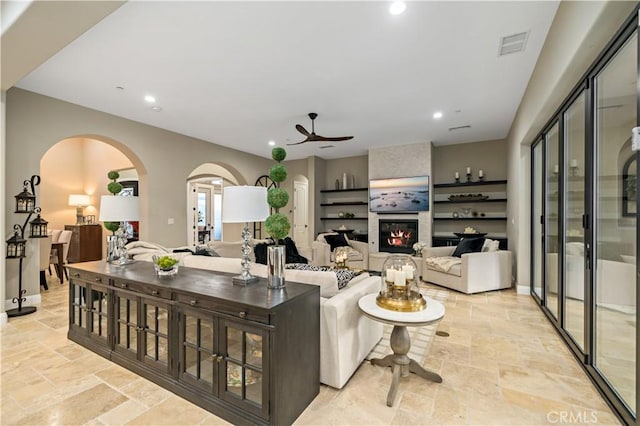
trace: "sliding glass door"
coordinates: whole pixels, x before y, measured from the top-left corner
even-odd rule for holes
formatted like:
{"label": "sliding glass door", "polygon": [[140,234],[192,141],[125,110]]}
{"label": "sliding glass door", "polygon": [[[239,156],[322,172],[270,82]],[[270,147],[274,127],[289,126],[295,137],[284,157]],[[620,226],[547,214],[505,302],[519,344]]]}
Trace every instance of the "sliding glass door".
{"label": "sliding glass door", "polygon": [[573,353],[583,364],[594,383],[624,423],[639,424],[636,414],[638,400],[638,335],[637,322],[640,317],[637,309],[639,276],[637,208],[640,197],[638,190],[638,151],[632,150],[632,130],[640,124],[639,65],[637,32],[638,16],[633,14],[571,92],[534,141],[531,153],[531,293]]}
{"label": "sliding glass door", "polygon": [[545,151],[546,155],[545,170],[546,194],[545,201],[545,226],[544,230],[545,240],[545,274],[546,290],[545,305],[557,321],[558,317],[559,261],[558,256],[560,244],[559,241],[559,207],[560,197],[559,193],[560,189],[559,140],[559,126],[557,122],[551,128],[545,136]]}
{"label": "sliding glass door", "polygon": [[637,35],[633,35],[604,66],[595,79],[595,226],[594,231],[595,289],[595,348],[594,365],[614,390],[634,413],[636,409],[636,267],[637,213],[635,208],[637,196],[637,169],[624,166],[637,162],[637,153],[631,150],[631,129],[637,126]]}
{"label": "sliding glass door", "polygon": [[543,186],[544,182],[543,165],[543,142],[539,141],[533,148],[532,177],[532,264],[532,274],[533,292],[539,299],[543,298],[542,288],[543,276],[543,221]]}
{"label": "sliding glass door", "polygon": [[585,242],[584,223],[586,219],[585,212],[585,118],[586,114],[585,93],[581,92],[579,96],[574,100],[564,114],[564,146],[565,150],[564,173],[564,253],[564,328],[583,353],[585,345],[585,289],[587,285],[585,278]]}

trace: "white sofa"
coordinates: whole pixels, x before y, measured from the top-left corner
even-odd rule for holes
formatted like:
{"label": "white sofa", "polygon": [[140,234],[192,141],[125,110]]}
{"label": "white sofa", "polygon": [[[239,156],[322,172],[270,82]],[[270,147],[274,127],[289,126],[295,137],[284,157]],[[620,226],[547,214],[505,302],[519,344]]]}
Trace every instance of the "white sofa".
{"label": "white sofa", "polygon": [[510,288],[512,283],[512,252],[500,250],[497,251],[468,253],[461,255],[461,263],[453,266],[446,272],[436,269],[426,261],[431,257],[443,257],[452,256],[456,248],[454,245],[445,247],[428,247],[421,250],[424,259],[423,270],[423,280],[468,294],[501,289]]}
{"label": "white sofa", "polygon": [[[360,365],[364,359],[382,337],[382,324],[366,318],[359,310],[358,301],[363,295],[380,291],[380,277],[373,277],[365,273],[355,278],[342,289],[338,290],[336,273],[328,271],[310,271],[287,269],[285,273],[285,280],[320,286],[321,307],[320,312],[320,382],[338,389],[342,388]],[[228,273],[240,274],[241,270],[240,258],[197,256],[186,253],[180,253],[181,265],[196,268]],[[162,254],[164,248],[159,246],[154,250],[142,250],[132,242],[130,248],[136,260],[151,261],[152,254]],[[265,278],[267,274],[266,265],[251,263],[251,274]],[[222,252],[221,243],[217,243],[219,251]]]}
{"label": "white sofa", "polygon": [[[334,264],[334,254],[329,243],[328,244],[323,236],[330,235],[338,235],[338,233],[322,233],[318,235],[316,240],[312,242],[312,262],[314,265],[325,266],[330,266]],[[368,269],[368,262],[369,256],[368,243],[350,240],[345,236],[349,245],[348,263],[349,267],[361,269]]]}

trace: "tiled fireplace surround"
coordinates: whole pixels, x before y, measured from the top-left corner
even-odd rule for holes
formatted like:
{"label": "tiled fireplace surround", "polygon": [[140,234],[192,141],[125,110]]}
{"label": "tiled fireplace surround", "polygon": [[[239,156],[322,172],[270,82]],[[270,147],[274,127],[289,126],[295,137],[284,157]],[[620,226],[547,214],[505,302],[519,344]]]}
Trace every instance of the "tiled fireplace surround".
{"label": "tiled fireplace surround", "polygon": [[[424,142],[415,144],[396,146],[392,148],[381,148],[369,150],[368,161],[369,179],[375,179],[420,176],[429,176],[431,187],[433,182],[431,162],[432,152],[432,142]],[[432,229],[432,192],[430,189],[430,211],[420,212],[416,214],[387,214],[381,215],[377,213],[369,212],[368,221],[369,251],[373,253],[380,252],[379,242],[379,220],[418,220],[418,235],[417,240],[431,245]]]}

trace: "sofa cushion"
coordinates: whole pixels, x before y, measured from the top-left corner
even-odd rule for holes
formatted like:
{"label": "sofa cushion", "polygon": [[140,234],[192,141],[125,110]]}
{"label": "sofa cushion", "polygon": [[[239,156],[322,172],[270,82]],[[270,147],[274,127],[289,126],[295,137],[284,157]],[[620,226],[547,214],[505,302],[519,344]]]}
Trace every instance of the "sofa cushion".
{"label": "sofa cushion", "polygon": [[459,257],[466,253],[480,252],[484,243],[485,238],[461,238],[461,239],[456,248],[452,256]]}
{"label": "sofa cushion", "polygon": [[337,247],[348,246],[349,246],[349,244],[344,235],[345,234],[337,234],[335,235],[326,235],[324,236],[325,240],[330,246],[330,250],[333,252]]}

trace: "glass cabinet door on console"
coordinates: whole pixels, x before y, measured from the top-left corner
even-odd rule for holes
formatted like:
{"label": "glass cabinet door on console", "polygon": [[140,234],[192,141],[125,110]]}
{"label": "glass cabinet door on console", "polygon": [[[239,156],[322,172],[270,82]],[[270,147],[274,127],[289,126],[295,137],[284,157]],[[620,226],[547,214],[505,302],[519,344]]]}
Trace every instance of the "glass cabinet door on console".
{"label": "glass cabinet door on console", "polygon": [[170,369],[169,349],[168,345],[170,332],[169,319],[171,309],[169,303],[153,297],[147,297],[125,290],[114,290],[113,294],[114,300],[115,337],[114,352],[133,360],[138,360],[153,368],[169,373]]}
{"label": "glass cabinet door on console", "polygon": [[150,297],[142,297],[140,313],[141,317],[141,333],[140,340],[142,361],[146,364],[164,371],[169,372],[169,345],[168,341],[169,331],[169,321],[171,313],[170,304]]}
{"label": "glass cabinet door on console", "polygon": [[207,311],[195,309],[180,305],[179,322],[179,352],[178,377],[182,382],[196,387],[214,395],[218,396],[218,371],[222,356],[216,352],[217,346],[217,318]]}
{"label": "glass cabinet door on console", "polygon": [[105,350],[109,350],[110,341],[108,337],[110,332],[109,327],[108,315],[109,307],[109,294],[107,286],[101,284],[102,277],[91,277],[91,281],[84,279],[79,276],[71,276],[70,285],[69,331],[80,336],[82,338],[87,338],[97,344]]}
{"label": "glass cabinet door on console", "polygon": [[268,418],[268,380],[263,379],[267,376],[268,330],[244,322],[223,319],[214,312],[179,304],[179,349],[178,378],[184,383],[198,388],[257,415]]}
{"label": "glass cabinet door on console", "polygon": [[222,365],[224,374],[222,377],[220,390],[222,398],[237,405],[242,405],[244,409],[259,415],[267,416],[268,384],[263,378],[268,377],[266,370],[268,363],[268,332],[264,329],[228,320],[223,320],[221,334],[223,345],[221,349],[226,356]]}

